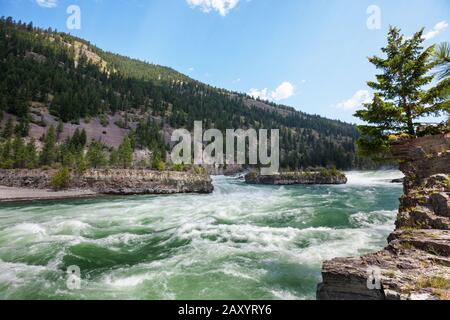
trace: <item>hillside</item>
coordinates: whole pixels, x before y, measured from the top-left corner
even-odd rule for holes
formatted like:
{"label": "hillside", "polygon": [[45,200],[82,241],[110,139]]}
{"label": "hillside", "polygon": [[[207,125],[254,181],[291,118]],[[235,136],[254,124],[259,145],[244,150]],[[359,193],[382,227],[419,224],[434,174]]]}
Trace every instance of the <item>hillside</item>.
{"label": "hillside", "polygon": [[[144,150],[143,160],[152,155],[165,160],[171,131],[176,128],[192,129],[195,120],[203,120],[205,128],[216,128],[223,130],[230,128],[280,128],[282,153],[281,166],[293,169],[315,166],[334,166],[343,169],[368,166],[367,160],[356,157],[354,144],[359,134],[353,125],[299,112],[292,108],[253,99],[247,95],[213,87],[190,78],[169,68],[151,64],[104,51],[84,40],[62,33],[36,28],[31,24],[17,23],[8,18],[0,20],[0,100],[1,130],[4,142],[16,135],[37,140],[42,139],[51,127],[58,127],[57,140],[62,143],[72,136],[78,129],[84,129],[87,135],[86,148],[93,140],[109,151],[119,148],[125,136],[130,137],[134,150]],[[10,130],[14,126],[14,135]]]}

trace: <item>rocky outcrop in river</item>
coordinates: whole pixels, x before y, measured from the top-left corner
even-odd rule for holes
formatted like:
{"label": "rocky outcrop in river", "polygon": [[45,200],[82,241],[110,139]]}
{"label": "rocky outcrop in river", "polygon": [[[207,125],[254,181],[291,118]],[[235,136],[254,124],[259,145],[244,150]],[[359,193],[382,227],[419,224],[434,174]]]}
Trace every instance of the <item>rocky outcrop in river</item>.
{"label": "rocky outcrop in river", "polygon": [[392,155],[400,161],[400,169],[405,175],[404,190],[396,223],[396,231],[389,236],[388,245],[384,250],[358,258],[339,258],[323,263],[323,283],[319,284],[316,297],[321,300],[383,300],[450,299],[450,138],[450,134],[445,134],[409,140],[398,141],[392,144]]}
{"label": "rocky outcrop in river", "polygon": [[277,174],[278,175],[266,176],[260,175],[254,172],[250,173],[245,176],[246,183],[251,184],[276,185],[323,185],[327,184],[334,185],[341,184],[345,184],[348,182],[346,175],[338,171],[328,170],[322,170],[324,171],[310,172],[293,172]]}
{"label": "rocky outcrop in river", "polygon": [[[81,175],[71,173],[69,189],[74,189],[91,190],[100,194],[126,195],[143,194],[163,194],[186,193],[211,193],[213,189],[212,181],[209,175],[203,173],[199,174],[184,172],[164,172],[144,170],[118,169],[105,169],[101,170],[89,170]],[[51,180],[56,171],[54,170],[0,170],[0,185],[8,187],[22,188],[51,189]]]}

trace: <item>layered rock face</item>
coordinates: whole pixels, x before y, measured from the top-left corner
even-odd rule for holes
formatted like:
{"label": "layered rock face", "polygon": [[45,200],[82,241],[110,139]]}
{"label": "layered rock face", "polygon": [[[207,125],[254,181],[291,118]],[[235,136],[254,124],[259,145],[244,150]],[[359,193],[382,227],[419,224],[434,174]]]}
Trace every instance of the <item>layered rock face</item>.
{"label": "layered rock face", "polygon": [[293,172],[291,173],[282,173],[277,175],[269,176],[265,176],[259,175],[255,173],[250,173],[245,176],[246,183],[251,184],[276,185],[318,185],[329,184],[333,185],[342,184],[346,184],[348,180],[344,174],[340,173],[333,173],[335,174],[316,172]]}
{"label": "layered rock face", "polygon": [[[117,169],[111,170],[106,169],[102,170],[89,170],[81,175],[72,174],[70,181],[70,189],[88,189],[101,194],[131,195],[134,194],[163,194],[186,193],[211,193],[213,189],[212,181],[209,175],[183,172],[161,172],[145,170],[139,170]],[[26,188],[47,189],[51,188],[51,180],[56,170],[0,170],[0,185],[9,187]]]}
{"label": "layered rock face", "polygon": [[323,283],[319,284],[317,294],[318,300],[379,300],[450,299],[450,138],[450,134],[446,134],[396,142],[392,146],[392,155],[400,161],[400,169],[405,175],[404,190],[396,223],[396,231],[389,236],[388,245],[383,251],[358,258],[339,258],[323,263]]}

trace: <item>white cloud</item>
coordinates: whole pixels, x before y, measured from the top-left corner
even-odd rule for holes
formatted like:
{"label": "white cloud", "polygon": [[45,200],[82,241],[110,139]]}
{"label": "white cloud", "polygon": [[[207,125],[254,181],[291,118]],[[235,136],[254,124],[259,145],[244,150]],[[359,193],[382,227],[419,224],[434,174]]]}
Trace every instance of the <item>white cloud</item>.
{"label": "white cloud", "polygon": [[363,104],[371,102],[373,98],[373,94],[366,90],[358,90],[353,96],[353,97],[345,101],[342,101],[335,106],[339,109],[347,111],[351,111],[355,110],[360,107],[362,107]]}
{"label": "white cloud", "polygon": [[194,67],[190,67],[189,66],[188,71],[191,72],[195,71],[195,68]]}
{"label": "white cloud", "polygon": [[217,11],[220,15],[225,16],[229,13],[229,11],[236,7],[240,0],[186,0],[188,4],[192,7],[199,7],[203,12],[208,13],[212,11],[212,10]]}
{"label": "white cloud", "polygon": [[260,90],[253,88],[249,90],[248,95],[256,99],[259,98],[263,100],[268,100],[268,94],[267,96],[268,88]]}
{"label": "white cloud", "polygon": [[248,95],[254,98],[259,98],[263,100],[273,100],[277,101],[284,100],[289,98],[295,94],[295,88],[290,82],[286,81],[279,85],[274,91],[268,92],[270,91],[266,88],[261,90],[253,88],[249,90]]}
{"label": "white cloud", "polygon": [[273,92],[272,93],[272,98],[275,100],[282,100],[287,99],[294,95],[295,89],[293,85],[289,82],[285,81]]}
{"label": "white cloud", "polygon": [[448,21],[441,21],[434,26],[432,30],[422,36],[423,39],[427,40],[431,39],[435,37],[439,34],[446,30],[446,28],[450,25],[446,22]]}
{"label": "white cloud", "polygon": [[36,0],[36,3],[40,6],[46,8],[53,8],[57,6],[58,2],[58,0]]}

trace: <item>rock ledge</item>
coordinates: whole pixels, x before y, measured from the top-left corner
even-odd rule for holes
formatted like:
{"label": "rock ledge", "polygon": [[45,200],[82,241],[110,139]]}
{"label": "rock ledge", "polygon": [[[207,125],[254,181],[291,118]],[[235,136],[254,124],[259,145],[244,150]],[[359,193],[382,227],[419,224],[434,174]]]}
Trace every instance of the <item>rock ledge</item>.
{"label": "rock ledge", "polygon": [[342,173],[337,171],[332,173],[333,172],[325,170],[322,172],[293,172],[283,173],[275,175],[269,176],[263,176],[253,172],[246,175],[245,177],[246,183],[251,184],[276,185],[331,185],[346,184],[348,180],[346,176]]}
{"label": "rock ledge", "polygon": [[396,231],[389,236],[388,245],[384,250],[358,258],[336,258],[323,264],[323,283],[318,285],[317,299],[324,300],[450,300],[450,138],[450,134],[446,134],[409,140],[399,141],[392,145],[392,153],[395,158],[400,159],[400,170],[405,174],[404,189],[396,225]]}
{"label": "rock ledge", "polygon": [[[184,172],[162,172],[146,170],[118,169],[106,169],[102,170],[88,170],[83,175],[71,174],[70,185],[69,189],[75,189],[90,190],[100,194],[123,195],[150,194],[200,193],[211,193],[213,189],[212,181],[209,175]],[[51,189],[51,180],[56,170],[0,170],[0,185],[8,187],[21,188],[47,189]]]}

